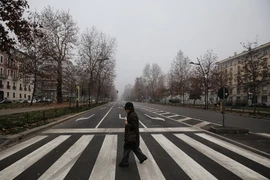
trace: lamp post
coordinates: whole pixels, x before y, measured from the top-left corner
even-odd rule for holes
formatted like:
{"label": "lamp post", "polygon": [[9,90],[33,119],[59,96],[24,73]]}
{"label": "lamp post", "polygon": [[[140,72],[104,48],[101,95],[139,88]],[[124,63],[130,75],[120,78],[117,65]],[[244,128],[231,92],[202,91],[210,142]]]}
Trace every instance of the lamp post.
{"label": "lamp post", "polygon": [[204,81],[204,89],[205,93],[204,91],[205,95],[205,109],[208,109],[208,77],[207,79],[206,74],[201,64],[199,59],[197,57],[198,63],[190,62],[190,64],[195,65],[201,66],[200,67],[203,75]]}

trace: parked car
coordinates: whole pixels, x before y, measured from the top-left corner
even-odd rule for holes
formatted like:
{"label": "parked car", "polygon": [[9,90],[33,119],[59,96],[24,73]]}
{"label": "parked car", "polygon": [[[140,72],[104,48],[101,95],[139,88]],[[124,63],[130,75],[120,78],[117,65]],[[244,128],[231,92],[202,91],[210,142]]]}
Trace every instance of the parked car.
{"label": "parked car", "polygon": [[[36,103],[37,102],[34,98],[33,101],[33,103]],[[31,100],[28,100],[28,103],[31,103]]]}
{"label": "parked car", "polygon": [[0,104],[11,103],[12,103],[12,101],[8,99],[5,99],[1,101]]}
{"label": "parked car", "polygon": [[26,100],[20,100],[19,103],[28,103],[28,100],[24,99]]}

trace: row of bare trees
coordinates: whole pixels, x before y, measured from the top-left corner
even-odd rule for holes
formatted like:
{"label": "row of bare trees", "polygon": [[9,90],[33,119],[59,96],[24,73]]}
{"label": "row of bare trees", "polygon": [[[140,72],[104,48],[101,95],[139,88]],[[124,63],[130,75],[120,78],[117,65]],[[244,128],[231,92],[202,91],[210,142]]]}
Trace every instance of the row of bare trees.
{"label": "row of bare trees", "polygon": [[[114,81],[116,76],[115,71],[115,61],[116,39],[101,32],[95,28],[87,29],[84,33],[80,34],[76,23],[71,14],[67,11],[55,9],[48,6],[40,13],[30,13],[26,22],[28,23],[26,37],[10,43],[0,48],[8,53],[11,60],[20,62],[19,71],[20,78],[31,77],[34,87],[33,91],[32,102],[38,88],[45,88],[56,89],[57,103],[63,103],[63,92],[68,92],[70,96],[76,93],[76,86],[80,86],[81,93],[84,97],[89,99],[89,106],[94,99],[97,103],[101,98],[106,98],[111,97],[115,99],[117,95],[115,90]],[[22,5],[21,10],[29,6],[25,1],[19,1],[26,3]]]}
{"label": "row of bare trees", "polygon": [[[217,92],[218,88],[224,86],[226,83],[226,76],[221,75],[216,64],[217,60],[217,55],[211,50],[207,51],[203,56],[197,59],[198,63],[192,62],[180,49],[176,56],[172,62],[170,70],[167,74],[164,74],[158,64],[147,64],[144,69],[142,77],[137,77],[134,85],[129,95],[125,94],[122,99],[124,99],[128,96],[130,100],[147,101],[160,101],[166,97],[170,97],[172,102],[174,97],[178,97],[184,105],[187,95],[189,99],[193,99],[195,104],[196,99],[200,99],[203,94],[205,98],[206,109],[207,108],[208,92],[211,91]],[[219,79],[217,84],[217,79]]]}
{"label": "row of bare trees", "polygon": [[[235,87],[239,93],[241,91],[247,94],[246,105],[251,93],[252,95],[252,102],[254,105],[254,112],[255,110],[255,104],[257,101],[257,95],[263,89],[261,88],[267,89],[267,87],[270,83],[270,66],[267,58],[270,53],[269,47],[256,49],[257,42],[248,42],[246,43],[241,43],[245,50],[241,56],[239,56],[238,60],[234,62],[234,68],[237,68],[236,74],[231,70],[233,69],[232,62],[228,61],[231,65],[230,68],[219,63],[217,55],[212,50],[208,50],[204,55],[197,59],[197,61],[192,61],[180,50],[172,62],[170,71],[165,75],[163,74],[161,69],[158,64],[146,65],[141,76],[136,78],[134,86],[128,90],[126,90],[122,98],[125,99],[141,101],[159,101],[168,97],[173,98],[169,101],[174,101],[173,97],[177,98],[180,102],[184,104],[186,99],[192,100],[195,105],[195,101],[204,97],[205,108],[208,109],[209,93],[213,94],[217,97],[218,90],[222,87],[227,87],[231,93]],[[216,103],[215,101],[211,103]]]}

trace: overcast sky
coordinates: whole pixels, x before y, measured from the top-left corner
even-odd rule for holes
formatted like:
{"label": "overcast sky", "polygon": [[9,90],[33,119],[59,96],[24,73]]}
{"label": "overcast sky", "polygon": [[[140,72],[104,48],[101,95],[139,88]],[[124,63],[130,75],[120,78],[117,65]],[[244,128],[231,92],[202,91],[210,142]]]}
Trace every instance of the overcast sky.
{"label": "overcast sky", "polygon": [[202,55],[209,49],[213,49],[218,56],[220,60],[232,55],[236,52],[242,52],[243,49],[240,43],[249,40],[253,42],[258,34],[258,41],[259,45],[270,42],[270,0],[164,0],[137,0],[135,1],[127,0],[28,0],[31,9],[39,12],[45,7],[49,5],[58,9],[69,10],[77,22],[81,32],[88,27],[96,26],[96,28],[117,39],[116,68],[117,75],[116,82],[116,88],[122,93],[126,84],[133,84],[136,77],[141,76],[144,67],[146,63],[158,63],[161,67],[164,73],[168,72],[170,68],[172,60],[180,49],[193,60]]}

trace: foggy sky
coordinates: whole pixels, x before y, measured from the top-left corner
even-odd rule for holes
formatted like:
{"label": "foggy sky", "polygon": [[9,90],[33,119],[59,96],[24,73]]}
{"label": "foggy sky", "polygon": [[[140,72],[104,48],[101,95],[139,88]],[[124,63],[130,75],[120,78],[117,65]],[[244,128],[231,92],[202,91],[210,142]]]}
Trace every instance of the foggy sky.
{"label": "foggy sky", "polygon": [[94,26],[105,33],[117,38],[116,69],[117,76],[116,81],[116,87],[121,95],[126,84],[133,84],[136,77],[140,76],[146,63],[158,63],[161,67],[164,73],[168,72],[170,68],[172,60],[180,49],[192,60],[196,61],[196,57],[203,55],[209,49],[213,49],[221,60],[233,55],[236,52],[241,53],[243,49],[239,42],[254,41],[258,34],[258,41],[259,45],[263,44],[270,41],[270,0],[164,0],[137,0],[135,1],[126,0],[28,0],[31,10],[40,12],[45,7],[49,5],[58,9],[69,10],[77,22],[81,33],[88,27]]}

